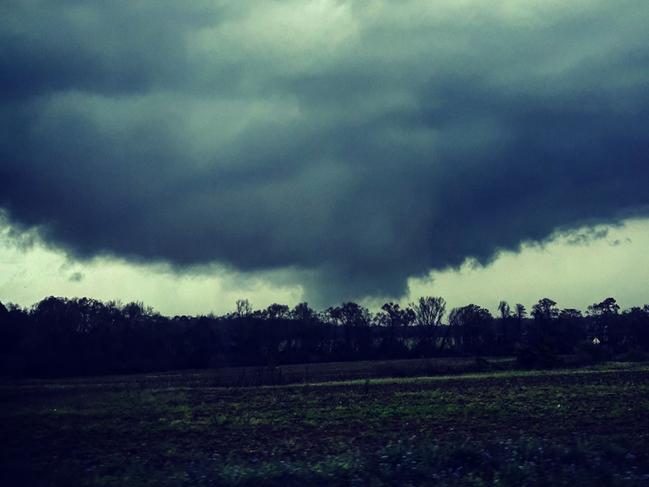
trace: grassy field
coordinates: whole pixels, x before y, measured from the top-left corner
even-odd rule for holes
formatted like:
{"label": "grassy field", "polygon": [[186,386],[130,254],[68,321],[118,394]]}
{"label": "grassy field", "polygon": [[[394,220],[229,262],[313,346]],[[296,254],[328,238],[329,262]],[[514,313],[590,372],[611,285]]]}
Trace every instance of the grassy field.
{"label": "grassy field", "polygon": [[439,377],[366,379],[292,385],[220,388],[198,373],[170,374],[75,380],[10,382],[0,383],[1,485],[509,485],[649,485],[649,364],[611,364],[588,369],[526,372],[502,371]]}
{"label": "grassy field", "polygon": [[[371,379],[387,377],[414,377],[514,369],[516,365],[516,358],[504,358],[445,357],[441,358],[410,359],[375,361],[357,361],[284,365],[269,367],[252,366],[248,367],[225,367],[217,369],[190,370],[148,374],[93,377],[81,377],[57,380],[57,384],[123,387],[172,387],[177,386],[188,387],[247,386],[301,384],[358,379]],[[31,384],[46,384],[47,381],[31,380]],[[571,359],[567,356],[565,362]]]}

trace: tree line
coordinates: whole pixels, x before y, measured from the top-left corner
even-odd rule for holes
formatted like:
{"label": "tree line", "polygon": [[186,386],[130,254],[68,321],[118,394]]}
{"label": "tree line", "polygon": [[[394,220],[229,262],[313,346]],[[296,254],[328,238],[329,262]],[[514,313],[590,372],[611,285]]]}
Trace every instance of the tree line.
{"label": "tree line", "polygon": [[352,301],[318,312],[305,303],[291,307],[275,303],[262,310],[254,310],[247,300],[237,300],[235,312],[220,316],[163,316],[141,303],[104,302],[94,299],[49,297],[28,308],[0,303],[0,374],[4,376],[71,376],[249,365],[273,367],[280,364],[448,356],[517,356],[523,366],[548,366],[561,354],[585,353],[593,357],[643,357],[649,350],[649,305],[621,311],[615,299],[609,298],[589,306],[585,314],[576,309],[560,309],[555,301],[543,297],[528,312],[524,305],[500,302],[497,316],[493,316],[487,308],[471,304],[447,311],[443,297],[424,297],[405,306],[392,302],[385,303],[376,313]]}

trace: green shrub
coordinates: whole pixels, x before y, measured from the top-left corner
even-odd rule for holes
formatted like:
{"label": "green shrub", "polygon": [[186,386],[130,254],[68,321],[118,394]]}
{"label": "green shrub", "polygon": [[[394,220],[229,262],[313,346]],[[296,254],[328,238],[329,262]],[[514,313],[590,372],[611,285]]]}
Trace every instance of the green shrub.
{"label": "green shrub", "polygon": [[517,365],[523,369],[544,368],[553,368],[562,364],[561,360],[555,348],[548,344],[540,344],[533,346],[522,346],[517,350],[516,357]]}

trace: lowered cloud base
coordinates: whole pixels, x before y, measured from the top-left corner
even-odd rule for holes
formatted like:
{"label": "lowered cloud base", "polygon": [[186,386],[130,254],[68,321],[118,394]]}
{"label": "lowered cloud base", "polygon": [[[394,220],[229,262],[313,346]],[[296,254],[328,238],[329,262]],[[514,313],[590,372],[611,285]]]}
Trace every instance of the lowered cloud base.
{"label": "lowered cloud base", "polygon": [[0,4],[0,141],[0,204],[15,228],[36,229],[43,240],[80,259],[109,255],[133,262],[165,262],[177,269],[216,264],[244,274],[273,272],[304,288],[304,297],[318,305],[375,296],[405,295],[409,280],[427,276],[432,271],[459,267],[468,257],[487,264],[503,250],[518,251],[524,243],[544,241],[558,231],[648,216],[649,92],[649,8],[644,0],[560,2],[539,1],[379,1],[195,2],[183,6],[171,1],[14,1]]}
{"label": "lowered cloud base", "polygon": [[[447,310],[473,302],[497,314],[500,300],[524,304],[528,309],[542,297],[550,297],[557,301],[560,307],[582,309],[609,296],[614,296],[622,308],[641,306],[649,301],[646,290],[647,270],[649,266],[649,220],[627,220],[624,225],[607,228],[599,227],[594,233],[584,228],[575,233],[557,235],[543,245],[524,245],[520,252],[503,252],[488,266],[480,266],[469,260],[459,268],[435,272],[420,278],[409,278],[407,292],[399,300],[404,306],[422,296],[443,296],[448,303]],[[69,297],[89,296],[107,301],[116,300],[123,302],[141,301],[166,315],[225,314],[234,311],[236,299],[249,299],[255,309],[262,309],[273,303],[283,303],[292,306],[307,299],[304,287],[295,283],[295,276],[287,272],[241,274],[215,265],[189,270],[174,268],[164,264],[137,264],[113,258],[101,257],[86,261],[75,260],[35,239],[17,239],[5,225],[0,233],[0,301],[29,306],[50,295]],[[390,296],[374,296],[360,302],[376,312]]]}

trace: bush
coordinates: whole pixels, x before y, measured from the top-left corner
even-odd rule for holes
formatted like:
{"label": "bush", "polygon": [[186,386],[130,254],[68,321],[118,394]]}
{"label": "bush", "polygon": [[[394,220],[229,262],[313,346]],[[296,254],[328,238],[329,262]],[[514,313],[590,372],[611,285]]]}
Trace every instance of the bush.
{"label": "bush", "polygon": [[617,361],[628,362],[642,362],[649,361],[649,354],[645,351],[640,348],[635,347],[631,349],[626,352],[615,357]]}
{"label": "bush", "polygon": [[516,359],[518,366],[525,369],[540,368],[553,368],[558,366],[562,363],[555,349],[551,346],[547,344],[541,344],[534,346],[525,346],[521,347],[517,350]]}
{"label": "bush", "polygon": [[590,341],[586,341],[577,345],[576,352],[579,363],[599,363],[610,359],[611,357],[610,351],[602,344],[595,344]]}

